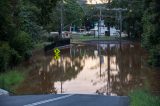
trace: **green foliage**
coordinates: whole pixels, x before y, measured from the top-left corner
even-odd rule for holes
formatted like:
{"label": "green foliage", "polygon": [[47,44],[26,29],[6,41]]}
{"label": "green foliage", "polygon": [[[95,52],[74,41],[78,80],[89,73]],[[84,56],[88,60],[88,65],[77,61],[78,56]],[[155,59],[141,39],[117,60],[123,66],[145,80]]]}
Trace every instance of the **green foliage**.
{"label": "green foliage", "polygon": [[125,30],[128,34],[129,37],[134,38],[142,38],[142,46],[146,48],[149,52],[149,63],[154,66],[160,66],[160,54],[159,50],[160,46],[160,30],[159,32],[160,26],[160,4],[159,6],[160,2],[159,0],[135,0],[137,1],[131,0],[133,1],[124,0],[118,1],[120,0],[113,0],[111,4],[112,9],[113,8],[117,7],[116,8],[122,7],[120,8],[127,8],[128,10],[127,12],[123,14],[124,18],[123,25],[123,30]]}
{"label": "green foliage", "polygon": [[10,52],[10,48],[8,44],[9,43],[0,43],[0,72],[1,72],[7,69],[8,64],[9,66]]}
{"label": "green foliage", "polygon": [[82,22],[80,19],[83,19],[85,15],[82,9],[78,3],[74,0],[64,0],[64,2],[62,6],[62,1],[58,1],[57,3],[56,10],[55,8],[51,14],[50,13],[51,22],[47,25],[47,29],[52,29],[52,31],[55,30],[53,31],[57,31],[60,29],[60,25],[61,19],[60,21],[61,15],[61,9],[63,6],[63,22],[64,30],[66,30],[70,28],[68,27],[72,25],[70,24],[80,26]]}
{"label": "green foliage", "polygon": [[129,96],[130,96],[131,100],[131,102],[130,106],[159,106],[160,104],[160,97],[151,95],[150,93],[144,90],[136,90],[132,92],[131,92]]}
{"label": "green foliage", "polygon": [[39,21],[40,25],[43,25],[44,27],[51,22],[50,12],[51,13],[52,13],[52,9],[55,7],[58,0],[28,0],[32,3],[36,5],[34,6],[37,6],[40,10],[40,14]]}
{"label": "green foliage", "polygon": [[25,78],[24,73],[21,72],[16,70],[11,70],[7,72],[8,73],[2,74],[0,76],[0,88],[1,88],[14,92],[14,90],[24,79]]}
{"label": "green foliage", "polygon": [[12,47],[17,51],[18,51],[18,52],[22,57],[26,57],[26,56],[30,55],[30,51],[32,48],[32,44],[31,39],[28,34],[22,31],[20,31],[16,37],[15,37],[11,43]]}
{"label": "green foliage", "polygon": [[13,22],[12,13],[10,4],[9,0],[0,0],[0,11],[1,9],[0,14],[0,41],[7,41],[13,37],[15,33],[14,31],[15,29],[15,24]]}
{"label": "green foliage", "polygon": [[33,4],[27,1],[28,2],[23,2],[21,3],[21,7],[19,15],[21,19],[20,20],[21,26],[21,30],[26,32],[31,36],[34,41],[34,42],[39,40],[40,38],[41,33],[42,35],[42,30],[41,26],[38,25],[38,18],[40,14],[40,9],[38,8]]}
{"label": "green foliage", "polygon": [[149,55],[150,59],[149,57],[149,63],[154,66],[160,66],[160,61],[159,63],[160,55],[160,30],[159,32],[160,26],[160,20],[156,20],[160,18],[160,7],[159,5],[160,1],[154,0],[156,1],[153,1],[145,0],[145,6],[149,6],[150,7],[145,7],[146,10],[145,11],[143,17],[143,36],[142,43],[143,47],[144,47],[149,51],[150,57]]}
{"label": "green foliage", "polygon": [[159,46],[153,47],[149,50],[150,55],[149,58],[149,64],[153,66],[159,67],[160,65],[160,44]]}
{"label": "green foliage", "polygon": [[78,3],[74,0],[65,0],[65,5],[64,6],[65,12],[64,10],[65,16],[65,20],[68,24],[71,23],[73,22],[71,21],[78,20],[72,24],[80,25],[81,23],[80,19],[83,19],[84,18],[84,14],[82,9]]}
{"label": "green foliage", "polygon": [[44,34],[45,32],[44,28],[46,27],[46,24],[50,22],[49,15],[52,11],[55,5],[57,0],[8,0],[0,0],[0,49],[0,71],[4,71],[8,68],[12,67],[16,65],[23,60],[29,58],[31,55],[31,51],[33,44],[33,43],[37,42],[40,38],[40,35]]}
{"label": "green foliage", "polygon": [[31,54],[32,43],[30,37],[26,34],[28,33],[23,32],[19,32],[19,34],[13,38],[11,42],[1,42],[0,45],[0,72],[4,71],[9,67],[11,67],[18,64],[19,63],[23,60],[23,58],[25,59],[29,57]]}
{"label": "green foliage", "polygon": [[2,42],[4,43],[0,43],[0,61],[1,59],[0,64],[0,72],[4,71],[9,67],[11,67],[17,64],[21,61],[21,57],[18,53],[17,51],[10,47],[8,43]]}
{"label": "green foliage", "polygon": [[46,34],[46,31],[50,31],[54,30],[55,27],[54,26],[58,25],[57,22],[53,22],[53,21],[56,17],[56,19],[60,18],[56,16],[53,16],[53,10],[56,5],[57,0],[29,0],[20,1],[23,3],[21,3],[20,14],[19,14],[21,18],[21,30],[24,31],[29,34],[32,38],[34,42],[36,42],[40,40],[42,35]]}
{"label": "green foliage", "polygon": [[10,51],[10,55],[9,66],[7,67],[14,67],[14,66],[19,64],[22,60],[22,56],[20,56],[20,55],[16,50],[12,49]]}

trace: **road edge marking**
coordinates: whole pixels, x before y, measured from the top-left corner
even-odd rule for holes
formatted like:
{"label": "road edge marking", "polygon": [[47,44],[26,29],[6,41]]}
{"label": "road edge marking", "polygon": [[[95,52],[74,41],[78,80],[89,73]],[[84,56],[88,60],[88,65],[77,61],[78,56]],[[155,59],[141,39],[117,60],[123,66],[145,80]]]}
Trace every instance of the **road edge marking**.
{"label": "road edge marking", "polygon": [[50,99],[44,100],[37,102],[25,105],[22,106],[35,106],[40,105],[46,103],[55,101],[67,98],[74,95],[75,94],[71,94],[69,95],[61,96],[59,97]]}

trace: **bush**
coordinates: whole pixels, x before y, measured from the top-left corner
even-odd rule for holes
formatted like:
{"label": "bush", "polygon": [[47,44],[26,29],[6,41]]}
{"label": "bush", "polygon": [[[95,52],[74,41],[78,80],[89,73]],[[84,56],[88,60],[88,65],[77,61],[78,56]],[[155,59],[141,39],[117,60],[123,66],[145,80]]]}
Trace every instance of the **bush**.
{"label": "bush", "polygon": [[11,44],[11,46],[21,55],[19,56],[26,57],[27,57],[31,55],[31,50],[33,46],[31,45],[33,45],[31,39],[28,34],[22,31],[20,31],[18,35],[14,38]]}
{"label": "bush", "polygon": [[10,48],[8,44],[9,43],[1,43],[0,46],[0,72],[5,71],[6,70],[9,63],[10,55]]}
{"label": "bush", "polygon": [[21,72],[16,70],[11,70],[7,72],[8,73],[2,74],[0,76],[0,88],[6,89],[7,90],[15,92],[14,91],[14,90],[24,79],[25,78],[24,73]]}
{"label": "bush", "polygon": [[154,11],[160,9],[160,7],[156,5],[158,4],[156,3],[160,2],[156,0],[152,0],[145,3],[146,4],[149,6],[146,6],[146,10],[144,12],[143,19],[142,17],[143,26],[143,30],[142,43],[143,47],[145,47],[149,52],[149,64],[151,64],[153,66],[159,66],[160,68],[160,38],[159,34],[160,36],[160,30],[159,32],[160,26],[160,20],[157,20],[158,16],[159,18],[160,11]]}
{"label": "bush", "polygon": [[149,64],[153,66],[157,66],[156,67],[160,66],[160,46],[156,46],[158,47],[154,47],[148,52],[150,53],[149,60]]}
{"label": "bush", "polygon": [[12,67],[18,64],[22,61],[22,57],[18,54],[18,52],[13,49],[10,50],[10,55],[9,66]]}
{"label": "bush", "polygon": [[53,42],[54,41],[54,37],[50,36],[50,38],[49,36],[47,41],[49,42]]}
{"label": "bush", "polygon": [[14,37],[10,44],[6,42],[1,42],[0,45],[0,72],[5,71],[7,68],[12,67],[16,65],[22,61],[24,59],[28,59],[32,54],[31,50],[32,46],[31,38],[29,37],[27,33],[21,31],[18,35]]}
{"label": "bush", "polygon": [[160,106],[160,97],[151,95],[150,93],[144,90],[136,90],[132,92],[131,92],[129,96],[130,96],[131,100],[131,102],[130,106]]}
{"label": "bush", "polygon": [[20,61],[21,63],[21,57],[18,53],[18,52],[14,50],[14,49],[10,47],[8,43],[3,42],[3,43],[0,44],[0,72],[4,71],[9,67],[11,67],[18,64]]}

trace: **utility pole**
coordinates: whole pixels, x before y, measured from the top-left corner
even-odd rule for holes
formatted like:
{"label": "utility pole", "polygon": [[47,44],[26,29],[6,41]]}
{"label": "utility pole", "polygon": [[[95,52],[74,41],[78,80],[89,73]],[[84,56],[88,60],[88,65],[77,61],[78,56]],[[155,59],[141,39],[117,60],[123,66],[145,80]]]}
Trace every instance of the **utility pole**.
{"label": "utility pole", "polygon": [[119,14],[119,24],[120,34],[120,38],[121,40],[122,28],[122,24],[123,20],[122,16],[122,12],[127,11],[127,9],[119,8],[114,8],[110,9],[104,8],[105,10],[110,11],[116,11],[117,12],[118,10]]}
{"label": "utility pole", "polygon": [[122,17],[122,10],[120,8],[119,13],[120,17],[119,15],[120,21],[120,38],[121,40],[122,30],[122,20],[123,22]]}
{"label": "utility pole", "polygon": [[100,6],[100,17],[98,25],[98,38],[100,38],[101,30],[101,23],[102,17],[101,19],[102,15],[102,10]]}
{"label": "utility pole", "polygon": [[[98,7],[99,10],[100,8],[100,20],[99,21],[101,21],[102,19],[101,20],[102,15],[101,11],[103,10],[101,9],[108,11],[115,11],[116,13],[119,12],[119,25],[120,33],[120,37],[121,39],[122,28],[122,24],[123,20],[122,16],[122,12],[127,11],[127,9],[119,8],[108,8],[102,7]],[[99,22],[98,27],[98,38],[99,36],[100,30],[99,26],[101,26],[99,24],[101,23]]]}
{"label": "utility pole", "polygon": [[99,25],[100,29],[100,35],[101,33],[101,27],[102,15],[102,9],[100,7],[100,27]]}
{"label": "utility pole", "polygon": [[63,0],[61,0],[61,24],[60,33],[60,37],[58,38],[62,38],[63,33],[62,35],[63,31]]}

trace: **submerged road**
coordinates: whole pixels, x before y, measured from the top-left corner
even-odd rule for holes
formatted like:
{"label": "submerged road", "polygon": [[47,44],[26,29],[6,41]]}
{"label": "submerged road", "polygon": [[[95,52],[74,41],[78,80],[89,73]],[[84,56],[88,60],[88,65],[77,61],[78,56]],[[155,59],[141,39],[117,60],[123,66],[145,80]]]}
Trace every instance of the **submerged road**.
{"label": "submerged road", "polygon": [[95,95],[91,95],[73,94],[63,94],[55,95],[52,94],[48,95],[36,95],[18,96],[0,96],[0,106],[129,106],[129,98],[125,96],[119,97],[121,96],[107,96]]}

